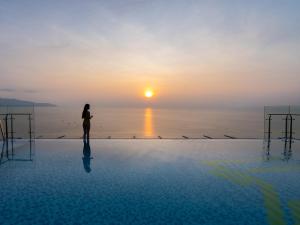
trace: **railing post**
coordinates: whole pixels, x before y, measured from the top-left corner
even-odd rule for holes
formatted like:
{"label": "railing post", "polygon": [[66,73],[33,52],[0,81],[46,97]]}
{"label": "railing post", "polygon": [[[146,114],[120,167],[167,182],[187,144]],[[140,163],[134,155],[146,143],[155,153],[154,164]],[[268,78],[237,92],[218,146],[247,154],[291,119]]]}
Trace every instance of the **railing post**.
{"label": "railing post", "polygon": [[13,119],[13,115],[11,112],[10,116],[11,120],[11,137],[12,141],[14,138],[14,134],[13,121],[14,117]]}
{"label": "railing post", "polygon": [[13,160],[14,154],[14,134],[13,121],[14,117],[13,119],[13,115],[11,112],[10,116],[11,122],[11,146],[12,158]]}
{"label": "railing post", "polygon": [[0,120],[0,129],[3,140],[4,142],[5,139],[4,132],[3,128],[4,129],[2,125],[1,118]]}
{"label": "railing post", "polygon": [[284,153],[286,151],[288,138],[288,124],[289,114],[287,114],[285,118],[285,127],[284,136],[284,140],[285,144],[283,145],[285,145],[284,149],[285,147]]}
{"label": "railing post", "polygon": [[5,117],[5,130],[6,140],[5,138],[6,144],[6,148],[7,158],[8,156],[8,114],[6,114]]}
{"label": "railing post", "polygon": [[290,115],[290,135],[289,140],[290,138],[290,145],[291,147],[293,136],[293,118],[291,114]]}
{"label": "railing post", "polygon": [[272,115],[270,113],[268,120],[268,140],[272,139],[271,138],[271,119]]}
{"label": "railing post", "polygon": [[31,157],[32,143],[32,127],[31,120],[32,122],[31,115],[32,114],[27,115],[29,116],[28,120],[29,118],[29,137],[30,151],[30,159],[31,161]]}
{"label": "railing post", "polygon": [[0,159],[0,164],[1,166],[1,162],[3,157],[4,152],[5,142],[3,142],[2,147],[2,149]]}
{"label": "railing post", "polygon": [[271,116],[273,115],[269,114],[268,121],[268,144],[267,142],[268,153],[269,153],[271,138]]}
{"label": "railing post", "polygon": [[32,132],[31,119],[31,114],[29,114],[29,132],[30,142],[32,139]]}
{"label": "railing post", "polygon": [[6,141],[8,141],[8,114],[6,114],[5,117],[5,131]]}
{"label": "railing post", "polygon": [[285,140],[289,139],[288,138],[288,119],[290,115],[288,114],[287,113],[285,120]]}

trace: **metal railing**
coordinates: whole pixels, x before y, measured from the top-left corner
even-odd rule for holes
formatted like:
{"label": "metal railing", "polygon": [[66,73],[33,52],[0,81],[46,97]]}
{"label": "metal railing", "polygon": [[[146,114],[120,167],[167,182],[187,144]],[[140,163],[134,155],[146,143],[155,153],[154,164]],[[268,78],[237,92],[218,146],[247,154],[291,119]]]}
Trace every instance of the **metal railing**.
{"label": "metal railing", "polygon": [[3,114],[0,114],[0,116],[4,116],[5,129],[4,130],[2,126],[1,128],[2,134],[4,138],[4,140],[14,139],[14,132],[15,134],[14,127],[14,122],[15,116],[28,116],[28,129],[29,139],[32,140],[34,132],[32,130],[32,125],[33,115],[30,113],[7,113]]}
{"label": "metal railing", "polygon": [[268,113],[266,114],[267,118],[267,138],[267,156],[271,155],[270,154],[271,139],[272,127],[272,117],[278,116],[283,117],[284,117],[284,132],[283,130],[284,135],[282,139],[284,140],[284,150],[283,155],[284,155],[286,160],[287,160],[291,157],[292,151],[292,144],[294,139],[293,134],[294,134],[293,127],[294,129],[293,122],[295,119],[295,117],[300,116],[300,114],[296,113]]}
{"label": "metal railing", "polygon": [[0,121],[0,130],[3,141],[5,138],[3,126],[1,120]]}
{"label": "metal railing", "polygon": [[295,119],[295,117],[300,116],[300,114],[286,113],[269,113],[266,120],[268,121],[268,132],[267,130],[268,140],[272,139],[271,138],[271,126],[272,116],[285,116],[285,118],[284,137],[285,139],[289,139],[292,140],[293,138],[293,122]]}
{"label": "metal railing", "polygon": [[[33,118],[33,114],[29,113],[7,113],[3,114],[4,113],[0,114],[4,121],[4,125],[0,122],[1,133],[3,140],[2,149],[0,159],[0,164],[5,163],[1,160],[4,156],[4,151],[6,152],[6,156],[7,160],[5,162],[10,160],[19,161],[32,161],[32,151],[34,139],[33,125],[32,124]],[[28,136],[29,142],[29,159],[24,159],[14,158],[15,143],[15,135],[14,137],[15,132],[15,128],[14,121],[17,116],[24,116],[28,118],[28,130],[29,138]],[[9,155],[9,149],[11,149],[11,153]],[[8,156],[11,155],[11,157]]]}

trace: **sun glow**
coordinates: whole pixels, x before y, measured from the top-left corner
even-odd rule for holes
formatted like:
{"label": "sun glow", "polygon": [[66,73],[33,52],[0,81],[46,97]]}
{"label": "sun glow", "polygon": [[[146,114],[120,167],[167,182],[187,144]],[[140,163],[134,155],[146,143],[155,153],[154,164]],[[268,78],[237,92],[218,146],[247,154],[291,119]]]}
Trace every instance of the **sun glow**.
{"label": "sun glow", "polygon": [[150,98],[153,97],[154,94],[152,90],[146,90],[144,94],[144,95],[146,98]]}

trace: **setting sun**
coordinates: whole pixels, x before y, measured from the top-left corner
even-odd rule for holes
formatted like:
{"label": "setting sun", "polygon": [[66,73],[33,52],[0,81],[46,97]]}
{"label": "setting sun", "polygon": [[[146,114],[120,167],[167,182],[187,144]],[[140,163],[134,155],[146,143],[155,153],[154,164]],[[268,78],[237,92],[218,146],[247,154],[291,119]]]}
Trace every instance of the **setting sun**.
{"label": "setting sun", "polygon": [[153,97],[153,91],[151,90],[146,90],[144,94],[146,98],[150,98]]}

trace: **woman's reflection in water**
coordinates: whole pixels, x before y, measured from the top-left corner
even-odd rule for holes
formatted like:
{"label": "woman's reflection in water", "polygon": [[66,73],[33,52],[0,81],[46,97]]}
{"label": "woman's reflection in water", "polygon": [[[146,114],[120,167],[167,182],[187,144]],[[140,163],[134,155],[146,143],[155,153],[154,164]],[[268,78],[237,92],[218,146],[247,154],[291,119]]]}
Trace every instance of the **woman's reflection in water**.
{"label": "woman's reflection in water", "polygon": [[91,152],[90,145],[88,140],[84,140],[83,153],[83,157],[82,159],[84,168],[87,173],[90,173],[91,172],[90,163],[92,158],[91,156]]}

